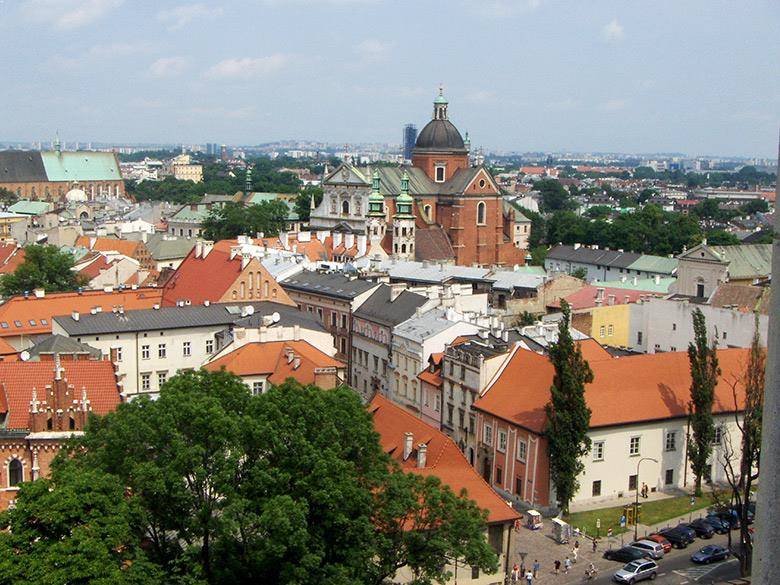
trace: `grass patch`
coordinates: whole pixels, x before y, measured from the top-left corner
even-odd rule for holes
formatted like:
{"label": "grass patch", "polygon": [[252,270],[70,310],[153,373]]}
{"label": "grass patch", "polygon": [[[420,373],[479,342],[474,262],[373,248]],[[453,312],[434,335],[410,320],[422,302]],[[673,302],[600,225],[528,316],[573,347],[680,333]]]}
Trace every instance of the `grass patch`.
{"label": "grass patch", "polygon": [[[690,496],[682,496],[642,502],[640,523],[644,525],[656,525],[691,512],[695,512],[707,508],[713,504],[713,499],[710,493],[696,499],[694,506],[690,506]],[[596,523],[597,519],[601,519],[601,527],[599,532],[602,537],[606,536],[608,528],[612,528],[615,536],[627,530],[620,528],[620,519],[623,513],[623,505],[614,507],[605,508],[574,513],[564,518],[565,521],[589,535],[597,534]]]}

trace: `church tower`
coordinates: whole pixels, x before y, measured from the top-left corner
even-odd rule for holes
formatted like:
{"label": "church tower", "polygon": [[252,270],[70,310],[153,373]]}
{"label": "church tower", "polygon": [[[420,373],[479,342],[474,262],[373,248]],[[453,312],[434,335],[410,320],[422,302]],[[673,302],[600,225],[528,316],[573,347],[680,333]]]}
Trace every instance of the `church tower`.
{"label": "church tower", "polygon": [[384,200],[384,196],[380,192],[380,177],[378,172],[374,171],[372,178],[372,191],[368,199],[367,226],[367,236],[369,244],[368,256],[372,258],[378,255],[382,257],[388,256],[380,244],[385,236],[387,227]]}
{"label": "church tower", "polygon": [[400,259],[407,260],[414,260],[415,226],[415,217],[413,211],[414,200],[409,194],[409,177],[405,170],[401,180],[401,186],[400,193],[396,200],[396,210],[393,221],[393,256]]}
{"label": "church tower", "polygon": [[412,165],[423,170],[430,179],[437,183],[445,183],[460,169],[469,168],[469,150],[459,131],[448,118],[448,101],[443,95],[443,88],[439,87],[439,94],[435,99],[432,119],[422,130],[418,136],[415,146],[412,152]]}

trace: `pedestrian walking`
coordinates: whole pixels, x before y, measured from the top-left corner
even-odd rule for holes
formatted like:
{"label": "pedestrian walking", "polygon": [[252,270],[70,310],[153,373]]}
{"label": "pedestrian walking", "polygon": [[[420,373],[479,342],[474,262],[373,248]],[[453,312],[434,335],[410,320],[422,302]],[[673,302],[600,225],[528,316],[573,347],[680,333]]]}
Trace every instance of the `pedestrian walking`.
{"label": "pedestrian walking", "polygon": [[592,552],[595,553],[596,553],[597,549],[597,538],[593,538],[592,543]]}
{"label": "pedestrian walking", "polygon": [[571,564],[572,564],[570,559],[567,555],[564,560],[564,574],[568,574],[568,573],[571,568]]}
{"label": "pedestrian walking", "polygon": [[641,490],[641,494],[643,498],[647,498],[648,496],[648,488],[647,484],[643,482]]}
{"label": "pedestrian walking", "polygon": [[511,579],[512,583],[517,583],[519,578],[520,570],[517,564],[518,563],[515,563],[512,570],[511,575]]}
{"label": "pedestrian walking", "polygon": [[525,577],[527,585],[532,585],[533,575],[531,571],[527,571],[525,574]]}
{"label": "pedestrian walking", "polygon": [[554,563],[554,572],[556,575],[559,574],[560,570],[561,562],[560,560],[555,560]]}
{"label": "pedestrian walking", "polygon": [[533,569],[533,578],[536,579],[538,575],[538,573],[540,569],[540,564],[537,558],[535,560],[532,567]]}
{"label": "pedestrian walking", "polygon": [[573,546],[572,552],[573,558],[573,562],[576,563],[578,559],[579,548],[580,546],[579,541],[575,541],[574,548]]}

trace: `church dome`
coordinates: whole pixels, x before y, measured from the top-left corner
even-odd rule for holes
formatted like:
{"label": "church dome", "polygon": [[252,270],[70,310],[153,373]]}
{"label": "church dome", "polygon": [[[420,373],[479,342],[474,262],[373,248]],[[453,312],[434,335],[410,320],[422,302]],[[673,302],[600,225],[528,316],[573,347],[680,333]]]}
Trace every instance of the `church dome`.
{"label": "church dome", "polygon": [[434,101],[434,109],[433,118],[422,130],[419,134],[415,146],[415,150],[444,151],[467,152],[464,141],[458,129],[448,120],[447,113],[448,103],[440,88],[439,94]]}
{"label": "church dome", "polygon": [[66,193],[65,197],[66,201],[71,202],[86,202],[88,199],[86,193],[82,190],[77,188],[73,188]]}

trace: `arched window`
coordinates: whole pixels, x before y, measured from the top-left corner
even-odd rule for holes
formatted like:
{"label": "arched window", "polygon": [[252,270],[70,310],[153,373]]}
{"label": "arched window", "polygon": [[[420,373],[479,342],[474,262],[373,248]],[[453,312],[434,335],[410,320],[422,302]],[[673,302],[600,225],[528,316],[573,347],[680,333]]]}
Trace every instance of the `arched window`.
{"label": "arched window", "polygon": [[269,294],[269,281],[266,280],[264,283],[264,289],[263,296],[266,298],[268,298]]}
{"label": "arched window", "polygon": [[406,253],[406,244],[402,244],[401,247],[401,253]]}
{"label": "arched window", "polygon": [[349,201],[347,200],[343,200],[341,206],[342,215],[349,215],[350,211],[349,212],[350,208]]}
{"label": "arched window", "polygon": [[71,430],[75,430],[75,420],[72,415],[69,418],[69,429]]}
{"label": "arched window", "polygon": [[23,469],[21,461],[17,459],[12,459],[8,465],[8,483],[9,487],[13,487],[23,482]]}
{"label": "arched window", "polygon": [[47,419],[47,430],[52,430],[53,428],[53,421],[51,416],[50,415]]}
{"label": "arched window", "polygon": [[480,201],[477,206],[477,225],[481,225],[485,224],[486,216],[486,205],[484,201]]}
{"label": "arched window", "polygon": [[426,217],[429,221],[433,219],[432,214],[432,209],[431,205],[425,205],[424,208],[424,213]]}

